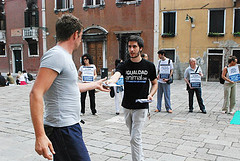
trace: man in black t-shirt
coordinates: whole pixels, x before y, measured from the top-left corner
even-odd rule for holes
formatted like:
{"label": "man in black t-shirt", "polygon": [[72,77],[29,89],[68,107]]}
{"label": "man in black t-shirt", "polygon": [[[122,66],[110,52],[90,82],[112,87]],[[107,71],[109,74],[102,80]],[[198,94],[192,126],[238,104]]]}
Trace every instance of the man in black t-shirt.
{"label": "man in black t-shirt", "polygon": [[[143,45],[144,43],[142,38],[138,36],[132,35],[128,41],[128,49],[130,57],[131,58],[118,65],[115,73],[110,80],[106,81],[106,84],[116,83],[122,74],[124,78],[124,95],[122,105],[124,108],[124,115],[126,124],[129,129],[131,137],[130,143],[131,145],[132,161],[140,161],[144,160],[143,156],[142,147],[142,138],[141,140],[142,128],[147,116],[149,105],[147,102],[135,102],[139,99],[152,100],[153,96],[156,92],[157,88],[156,70],[154,64],[146,60],[141,57],[141,53],[143,49]],[[152,86],[149,94],[149,81],[150,79]]]}

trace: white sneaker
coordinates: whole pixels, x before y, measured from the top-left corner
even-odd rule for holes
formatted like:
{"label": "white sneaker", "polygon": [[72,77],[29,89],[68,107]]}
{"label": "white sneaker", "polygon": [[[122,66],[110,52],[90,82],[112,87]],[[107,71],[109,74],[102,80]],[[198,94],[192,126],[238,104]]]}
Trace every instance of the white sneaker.
{"label": "white sneaker", "polygon": [[236,111],[234,110],[233,110],[229,113],[232,115],[234,115]]}
{"label": "white sneaker", "polygon": [[222,114],[226,114],[228,112],[224,111],[221,111]]}
{"label": "white sneaker", "polygon": [[80,116],[84,116],[84,113],[81,113]]}

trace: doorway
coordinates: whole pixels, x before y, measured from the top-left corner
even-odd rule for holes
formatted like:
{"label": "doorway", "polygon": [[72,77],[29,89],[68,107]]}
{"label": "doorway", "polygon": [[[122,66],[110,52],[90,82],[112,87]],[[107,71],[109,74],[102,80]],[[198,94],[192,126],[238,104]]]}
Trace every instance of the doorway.
{"label": "doorway", "polygon": [[101,41],[98,41],[94,42],[87,42],[87,50],[89,54],[93,57],[93,62],[96,67],[97,74],[99,75],[100,73],[100,69],[103,68],[103,42]]}
{"label": "doorway", "polygon": [[13,59],[14,65],[14,69],[16,74],[18,71],[22,71],[23,70],[22,66],[23,68],[22,64],[23,66],[22,61],[22,59],[21,50],[13,50],[13,57],[14,61]]}
{"label": "doorway", "polygon": [[223,59],[223,55],[208,55],[208,81],[210,81],[214,82],[219,81],[219,76],[222,69]]}

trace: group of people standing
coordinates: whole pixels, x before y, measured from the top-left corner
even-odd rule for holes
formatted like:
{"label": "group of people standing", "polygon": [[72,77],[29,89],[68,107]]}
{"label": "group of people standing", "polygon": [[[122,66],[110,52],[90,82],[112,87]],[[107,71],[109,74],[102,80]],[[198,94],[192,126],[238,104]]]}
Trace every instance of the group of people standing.
{"label": "group of people standing", "polygon": [[[91,161],[90,157],[82,137],[82,129],[80,125],[81,118],[80,115],[85,113],[85,105],[86,91],[89,91],[90,99],[90,106],[93,116],[97,113],[95,106],[95,89],[99,89],[100,91],[109,92],[109,85],[117,83],[122,77],[124,82],[124,91],[122,103],[124,117],[127,128],[129,129],[132,161],[144,161],[144,157],[142,147],[142,130],[149,111],[149,104],[153,99],[154,94],[158,91],[158,101],[157,112],[161,112],[161,100],[163,93],[165,97],[165,107],[168,113],[172,113],[172,109],[170,101],[170,90],[171,78],[173,74],[173,64],[164,51],[158,51],[160,60],[157,68],[158,72],[157,75],[155,66],[152,62],[148,61],[141,57],[144,46],[144,40],[139,36],[133,35],[129,37],[127,44],[128,44],[129,59],[123,62],[117,62],[113,74],[109,80],[101,79],[97,81],[93,81],[96,77],[96,68],[88,54],[82,55],[82,65],[78,72],[72,59],[72,54],[79,46],[81,42],[83,30],[83,26],[79,19],[71,15],[67,14],[60,17],[56,23],[56,34],[58,43],[44,54],[42,58],[38,75],[30,94],[30,105],[31,115],[36,137],[35,146],[36,152],[41,155],[50,160],[61,161]],[[199,85],[199,75],[201,79],[202,73],[201,68],[196,65],[196,60],[192,58],[190,61],[190,65],[186,70],[184,76],[185,80],[189,87],[188,91],[189,95],[189,112],[193,111],[192,102],[192,98],[194,91],[197,95],[198,101],[202,113],[206,113],[201,97],[201,89]],[[195,83],[191,74],[194,73]],[[45,104],[45,112],[43,117],[44,108],[43,103]],[[80,101],[82,106],[80,111]],[[82,80],[79,84],[78,79]],[[81,102],[80,99],[80,92],[81,94]]]}

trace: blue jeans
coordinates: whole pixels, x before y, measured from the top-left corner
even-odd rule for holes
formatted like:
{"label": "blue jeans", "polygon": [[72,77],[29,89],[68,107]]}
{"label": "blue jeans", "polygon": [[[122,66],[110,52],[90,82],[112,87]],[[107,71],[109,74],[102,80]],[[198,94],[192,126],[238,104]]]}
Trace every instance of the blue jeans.
{"label": "blue jeans", "polygon": [[53,155],[54,161],[90,161],[90,158],[87,150],[82,137],[82,131],[81,127],[78,123],[71,126],[63,127],[53,127],[45,125],[44,127],[45,129],[46,134],[52,143],[55,151],[55,155]]}
{"label": "blue jeans", "polygon": [[203,103],[202,97],[201,94],[202,96],[201,88],[193,88],[195,89],[190,89],[188,90],[189,96],[189,110],[193,110],[193,99],[194,93],[195,91],[196,95],[199,107],[200,107],[200,110],[205,110],[205,107]]}
{"label": "blue jeans", "polygon": [[157,98],[157,108],[160,112],[161,111],[162,103],[162,97],[164,93],[165,104],[165,107],[167,111],[169,110],[173,110],[171,109],[170,96],[170,84],[164,83],[162,83],[158,82]]}

